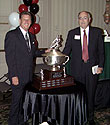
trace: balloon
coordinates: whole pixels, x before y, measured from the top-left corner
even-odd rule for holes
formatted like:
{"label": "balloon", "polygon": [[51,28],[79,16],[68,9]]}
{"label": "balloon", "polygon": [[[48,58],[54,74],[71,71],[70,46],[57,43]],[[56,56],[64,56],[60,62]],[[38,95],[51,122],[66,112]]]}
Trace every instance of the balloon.
{"label": "balloon", "polygon": [[36,19],[35,15],[32,13],[31,14],[31,18],[32,24],[30,25],[33,25],[35,23]]}
{"label": "balloon", "polygon": [[32,0],[23,0],[23,1],[26,6],[30,6],[32,4]]}
{"label": "balloon", "polygon": [[33,24],[35,34],[37,34],[40,30],[41,26],[40,28],[40,25],[35,23],[36,24]]}
{"label": "balloon", "polygon": [[32,26],[29,28],[29,32],[33,34],[36,34],[34,32],[34,28]]}
{"label": "balloon", "polygon": [[34,3],[38,3],[40,1],[38,0],[32,0],[32,5]]}
{"label": "balloon", "polygon": [[19,14],[16,12],[12,12],[9,16],[9,21],[12,26],[17,27],[19,24]]}
{"label": "balloon", "polygon": [[31,11],[34,15],[35,14],[39,11],[39,7],[38,4],[34,3],[30,6],[30,13]]}
{"label": "balloon", "polygon": [[10,30],[9,28],[10,31],[16,29],[16,27],[12,26],[11,26]]}
{"label": "balloon", "polygon": [[24,11],[28,11],[28,7],[24,4],[21,4],[19,7],[19,11],[20,13]]}
{"label": "balloon", "polygon": [[41,28],[39,24],[34,23],[30,28],[29,31],[30,32],[33,34],[35,34],[39,33],[40,29]]}
{"label": "balloon", "polygon": [[20,0],[20,3],[23,4],[23,0]]}
{"label": "balloon", "polygon": [[36,20],[35,18],[35,23],[39,23],[40,19],[39,15],[37,15],[35,16]]}

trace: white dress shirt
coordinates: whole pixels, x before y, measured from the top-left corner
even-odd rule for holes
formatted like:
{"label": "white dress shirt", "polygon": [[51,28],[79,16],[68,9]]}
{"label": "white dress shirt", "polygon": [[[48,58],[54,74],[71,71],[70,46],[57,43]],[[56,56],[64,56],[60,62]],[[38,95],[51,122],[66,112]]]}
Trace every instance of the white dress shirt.
{"label": "white dress shirt", "polygon": [[88,45],[89,35],[89,26],[85,29],[84,29],[80,27],[81,37],[81,44],[83,48],[83,40],[84,30],[85,30],[87,37],[87,43]]}
{"label": "white dress shirt", "polygon": [[21,26],[20,28],[20,29],[23,34],[25,40],[26,38],[25,39],[26,32],[27,34],[29,41],[29,46],[31,50],[31,45],[29,36],[28,31],[27,33]]}

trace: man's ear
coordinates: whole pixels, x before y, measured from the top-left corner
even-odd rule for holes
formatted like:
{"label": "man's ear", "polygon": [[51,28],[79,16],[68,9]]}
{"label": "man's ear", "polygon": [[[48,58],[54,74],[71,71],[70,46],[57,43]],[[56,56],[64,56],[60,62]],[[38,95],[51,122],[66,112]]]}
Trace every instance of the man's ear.
{"label": "man's ear", "polygon": [[91,18],[89,18],[89,22],[91,22]]}
{"label": "man's ear", "polygon": [[19,19],[19,24],[21,24],[21,19]]}
{"label": "man's ear", "polygon": [[90,26],[92,22],[92,18],[89,18],[89,24]]}

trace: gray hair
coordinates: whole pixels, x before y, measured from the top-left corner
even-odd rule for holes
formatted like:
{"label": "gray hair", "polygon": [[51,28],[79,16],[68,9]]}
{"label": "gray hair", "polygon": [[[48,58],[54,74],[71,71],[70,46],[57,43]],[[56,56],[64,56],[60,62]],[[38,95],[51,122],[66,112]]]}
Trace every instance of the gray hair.
{"label": "gray hair", "polygon": [[91,18],[92,16],[90,12],[86,11],[82,11],[78,13],[78,17],[79,19],[79,15],[83,12],[87,13],[88,14],[88,18]]}

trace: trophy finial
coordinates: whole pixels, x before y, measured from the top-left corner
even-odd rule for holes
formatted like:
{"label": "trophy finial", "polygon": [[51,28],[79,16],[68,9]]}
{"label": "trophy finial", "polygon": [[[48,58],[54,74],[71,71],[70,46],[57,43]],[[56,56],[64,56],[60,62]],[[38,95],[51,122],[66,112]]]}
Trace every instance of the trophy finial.
{"label": "trophy finial", "polygon": [[44,56],[43,60],[45,64],[52,66],[51,69],[51,71],[56,71],[60,70],[60,67],[58,66],[65,65],[65,63],[69,61],[69,56],[66,55],[60,52],[59,48],[61,47],[61,42],[63,42],[62,35],[59,35],[55,38],[57,39],[54,39],[50,47],[51,49],[51,51],[47,53],[42,54],[42,56]]}
{"label": "trophy finial", "polygon": [[58,35],[53,41],[51,45],[50,46],[51,49],[59,49],[61,46],[61,42],[63,41],[62,36],[63,35]]}

